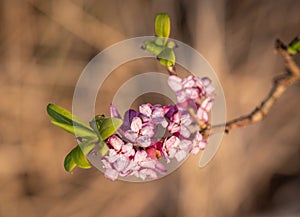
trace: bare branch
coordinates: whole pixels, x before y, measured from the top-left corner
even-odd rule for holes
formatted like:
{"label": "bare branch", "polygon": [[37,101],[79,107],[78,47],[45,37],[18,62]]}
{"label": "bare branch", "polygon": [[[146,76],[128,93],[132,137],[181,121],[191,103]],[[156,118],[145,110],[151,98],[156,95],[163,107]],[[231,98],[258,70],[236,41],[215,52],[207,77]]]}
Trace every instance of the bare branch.
{"label": "bare branch", "polygon": [[282,57],[285,61],[286,68],[286,72],[279,76],[274,78],[273,86],[272,87],[268,94],[262,102],[250,113],[246,115],[229,121],[225,124],[216,125],[212,127],[213,132],[211,133],[218,131],[218,129],[224,129],[225,126],[225,132],[228,133],[232,129],[249,125],[263,120],[267,115],[271,108],[284,92],[288,87],[300,81],[300,70],[291,55],[288,53],[287,48],[278,38],[275,45],[276,50]]}

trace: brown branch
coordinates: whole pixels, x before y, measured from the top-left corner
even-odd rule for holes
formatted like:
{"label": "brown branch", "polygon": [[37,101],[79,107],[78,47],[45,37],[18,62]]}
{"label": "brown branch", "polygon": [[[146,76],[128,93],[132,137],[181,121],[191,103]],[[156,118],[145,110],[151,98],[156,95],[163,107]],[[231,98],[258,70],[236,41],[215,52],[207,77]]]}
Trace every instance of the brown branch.
{"label": "brown branch", "polygon": [[258,106],[250,113],[244,116],[229,121],[225,124],[216,125],[211,128],[214,131],[209,133],[215,132],[221,129],[228,133],[232,129],[249,125],[263,120],[267,115],[271,108],[274,104],[280,97],[288,87],[300,81],[300,70],[291,55],[287,52],[287,47],[277,38],[275,47],[276,51],[280,54],[285,61],[286,68],[286,72],[279,76],[274,78],[273,86],[272,87],[268,94],[259,106]]}

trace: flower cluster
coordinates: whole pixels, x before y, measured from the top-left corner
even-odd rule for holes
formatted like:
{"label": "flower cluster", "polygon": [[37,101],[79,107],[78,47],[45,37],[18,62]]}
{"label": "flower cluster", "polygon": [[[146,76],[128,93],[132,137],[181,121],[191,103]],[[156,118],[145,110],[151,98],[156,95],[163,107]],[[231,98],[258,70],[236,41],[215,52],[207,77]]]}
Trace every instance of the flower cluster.
{"label": "flower cluster", "polygon": [[[199,121],[205,123],[209,123],[209,114],[213,104],[214,88],[208,78],[200,78],[192,76],[182,79],[173,75],[168,78],[168,83],[171,88],[176,94],[178,103],[175,105],[169,105],[165,106],[159,105],[144,104],[140,106],[138,111],[130,109],[124,115],[123,120],[123,124],[118,131],[118,135],[112,135],[106,141],[109,148],[109,153],[101,158],[106,177],[112,180],[122,177],[135,176],[144,180],[147,178],[154,179],[158,178],[158,173],[163,174],[167,171],[159,159],[165,159],[168,164],[173,158],[179,162],[185,159],[189,153],[195,154],[204,149],[207,143],[206,139],[204,139],[199,131]],[[112,117],[121,118],[120,114],[112,104],[110,108]],[[162,128],[166,130],[163,137],[158,137],[158,130]]]}

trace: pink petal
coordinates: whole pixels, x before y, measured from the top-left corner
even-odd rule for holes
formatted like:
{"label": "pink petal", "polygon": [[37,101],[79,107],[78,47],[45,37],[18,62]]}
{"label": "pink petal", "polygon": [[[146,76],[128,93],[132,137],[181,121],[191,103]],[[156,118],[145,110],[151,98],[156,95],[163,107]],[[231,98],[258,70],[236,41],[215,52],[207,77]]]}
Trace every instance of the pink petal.
{"label": "pink petal", "polygon": [[152,113],[152,118],[157,118],[164,117],[164,109],[162,108],[155,108]]}
{"label": "pink petal", "polygon": [[117,118],[121,119],[121,117],[116,107],[112,104],[110,106],[110,111],[111,117]]}
{"label": "pink petal", "polygon": [[193,120],[192,122],[191,116],[187,113],[185,115],[184,113],[181,117],[181,123],[185,125],[186,126],[190,126],[188,125],[192,124]]}
{"label": "pink petal", "polygon": [[173,148],[169,150],[168,154],[170,158],[174,158],[177,152],[177,150]]}
{"label": "pink petal", "polygon": [[186,97],[192,99],[196,99],[200,97],[199,92],[199,90],[195,88],[189,88],[185,90]]}
{"label": "pink petal", "polygon": [[157,179],[158,177],[155,171],[154,171],[150,169],[142,169],[139,174],[141,179],[146,180],[144,179],[148,176],[152,179]]}
{"label": "pink petal", "polygon": [[122,152],[125,156],[130,157],[130,156],[134,156],[135,152],[134,148],[133,150],[133,145],[132,143],[128,143],[122,146]]}
{"label": "pink petal", "polygon": [[176,124],[178,123],[171,122],[168,127],[168,131],[172,134],[173,134],[180,131],[180,125]]}
{"label": "pink petal", "polygon": [[167,172],[167,171],[162,163],[160,163],[157,159],[156,162],[155,166],[156,170],[160,172],[160,173],[164,173]]}
{"label": "pink petal", "polygon": [[180,143],[180,142],[179,138],[175,136],[171,136],[169,139],[165,140],[164,144],[163,145],[168,149],[172,147],[177,147]]}
{"label": "pink petal", "polygon": [[144,136],[152,137],[154,134],[154,126],[151,124],[144,124],[140,131],[141,135],[146,135]]}
{"label": "pink petal", "polygon": [[142,127],[142,121],[139,117],[135,117],[132,119],[131,126],[131,130],[135,132],[138,132]]}
{"label": "pink petal", "polygon": [[173,76],[169,76],[168,80],[168,84],[171,88],[172,90],[177,92],[178,91],[182,89],[182,83],[181,85],[182,79],[176,76],[172,75]]}
{"label": "pink petal", "polygon": [[197,142],[202,140],[202,135],[198,132],[200,131],[196,131],[194,137],[194,142]]}
{"label": "pink petal", "polygon": [[189,138],[191,133],[190,132],[188,128],[183,125],[181,125],[180,134],[181,135],[186,138]]}
{"label": "pink petal", "polygon": [[118,160],[113,164],[114,167],[117,171],[122,172],[129,164],[129,158],[128,158],[124,156],[120,156]]}
{"label": "pink petal", "polygon": [[118,158],[119,157],[117,153],[114,149],[109,149],[109,154],[106,159],[111,163],[115,162]]}
{"label": "pink petal", "polygon": [[150,146],[151,144],[151,138],[147,136],[141,136],[137,138],[136,141],[139,145],[145,148]]}
{"label": "pink petal", "polygon": [[197,112],[197,117],[204,122],[208,122],[208,113],[200,107]]}
{"label": "pink petal", "polygon": [[112,180],[113,181],[117,179],[118,178],[118,174],[119,174],[116,170],[112,169],[106,169],[104,174],[106,178],[108,178]]}
{"label": "pink petal", "polygon": [[200,150],[204,150],[207,144],[207,142],[201,141],[199,144],[199,146]]}
{"label": "pink petal", "polygon": [[209,78],[205,77],[201,79],[202,84],[205,86],[207,86],[211,84],[211,80]]}
{"label": "pink petal", "polygon": [[139,135],[135,132],[131,130],[129,130],[125,132],[125,136],[129,141],[134,142],[135,142],[138,136]]}
{"label": "pink petal", "polygon": [[112,135],[112,136],[108,138],[107,142],[111,145],[112,145],[115,150],[119,151],[124,143],[118,136],[114,135]]}
{"label": "pink petal", "polygon": [[208,95],[212,95],[214,93],[215,89],[212,85],[208,85],[205,89],[205,90]]}
{"label": "pink petal", "polygon": [[187,150],[189,150],[190,149],[192,145],[192,141],[184,139],[182,140],[181,141],[180,146],[179,144],[180,149]]}
{"label": "pink petal", "polygon": [[213,100],[210,98],[205,99],[201,104],[201,107],[208,112],[209,111],[210,111],[213,105]]}
{"label": "pink petal", "polygon": [[187,78],[183,79],[182,84],[183,88],[190,88],[194,86],[195,85],[195,81],[193,80],[193,76],[188,76]]}
{"label": "pink petal", "polygon": [[180,123],[181,119],[181,113],[180,112],[176,112],[171,118],[172,121],[176,123]]}
{"label": "pink petal", "polygon": [[103,168],[108,169],[112,169],[112,167],[107,158],[108,157],[105,157],[101,158],[101,161],[103,165]]}
{"label": "pink petal", "polygon": [[140,113],[141,113],[146,116],[150,117],[152,112],[151,106],[152,108],[151,104],[147,103],[149,104],[141,104],[143,105],[139,106],[139,109]]}
{"label": "pink petal", "polygon": [[186,151],[182,150],[178,151],[175,155],[175,157],[179,163],[181,161],[185,158],[186,158],[187,154]]}
{"label": "pink petal", "polygon": [[190,153],[194,155],[198,154],[200,150],[201,149],[197,146],[193,147]]}
{"label": "pink petal", "polygon": [[140,166],[147,168],[151,168],[154,169],[155,167],[155,161],[153,160],[144,160],[146,161],[142,161],[140,164]]}
{"label": "pink petal", "polygon": [[181,90],[176,93],[178,103],[182,103],[186,101],[187,97],[186,92],[185,94],[185,90]]}
{"label": "pink petal", "polygon": [[144,150],[140,151],[137,151],[135,155],[134,160],[136,162],[140,162],[146,159],[147,158],[147,154],[146,151],[142,151]]}

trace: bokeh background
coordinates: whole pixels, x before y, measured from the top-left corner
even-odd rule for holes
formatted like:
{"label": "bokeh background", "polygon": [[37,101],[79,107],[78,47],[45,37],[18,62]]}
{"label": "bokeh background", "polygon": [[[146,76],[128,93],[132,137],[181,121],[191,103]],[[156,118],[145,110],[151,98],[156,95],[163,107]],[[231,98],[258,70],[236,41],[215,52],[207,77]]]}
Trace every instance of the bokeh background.
{"label": "bokeh background", "polygon": [[[234,130],[224,137],[221,147],[212,161],[204,168],[198,168],[199,156],[192,156],[175,172],[164,178],[153,182],[136,184],[119,181],[113,182],[107,180],[97,169],[83,170],[76,169],[71,175],[63,170],[63,159],[76,143],[72,136],[51,125],[46,113],[46,106],[50,101],[71,110],[73,93],[77,80],[85,66],[98,52],[121,40],[142,35],[153,35],[155,13],[168,12],[172,20],[171,36],[194,47],[207,58],[218,75],[223,86],[226,98],[228,120],[249,112],[262,100],[271,86],[272,77],[284,71],[283,60],[274,53],[274,42],[277,37],[287,42],[300,34],[300,0],[255,0],[249,1],[227,0],[200,1],[148,0],[54,0],[50,1],[34,0],[1,0],[0,5],[0,116],[0,217],[26,216],[31,217],[59,217],[63,216],[78,217],[108,216],[145,217],[194,217],[199,216],[212,217],[251,216],[255,217],[278,216],[300,216],[300,145],[299,84],[288,89],[263,122],[244,128]],[[146,66],[142,63],[132,63],[120,70],[124,73],[113,73],[101,90],[98,97],[97,111],[106,113],[112,95],[124,81],[150,67],[165,72],[154,60]]]}

